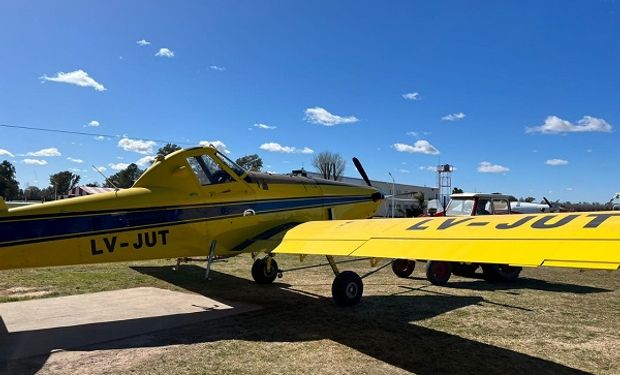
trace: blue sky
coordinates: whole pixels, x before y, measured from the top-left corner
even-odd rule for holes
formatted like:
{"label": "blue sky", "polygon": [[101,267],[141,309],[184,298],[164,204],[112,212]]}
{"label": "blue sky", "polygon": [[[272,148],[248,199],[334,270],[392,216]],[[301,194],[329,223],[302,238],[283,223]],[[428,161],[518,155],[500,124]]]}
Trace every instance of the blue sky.
{"label": "blue sky", "polygon": [[[324,150],[338,152],[345,158],[360,157],[372,179],[389,180],[388,171],[401,183],[435,186],[436,176],[430,169],[442,162],[456,165],[452,184],[468,191],[501,192],[522,196],[578,201],[605,201],[620,189],[618,159],[620,100],[620,4],[613,1],[420,2],[246,1],[60,1],[52,2],[1,2],[0,12],[0,124],[37,127],[120,136],[98,140],[93,137],[0,128],[0,157],[15,163],[21,188],[31,185],[46,187],[50,173],[74,168],[86,182],[103,180],[90,166],[104,167],[109,175],[124,164],[146,159],[163,144],[149,144],[148,139],[169,140],[189,147],[202,141],[223,143],[233,158],[258,152],[269,171],[286,172],[303,166],[310,170],[313,155]],[[345,174],[358,175],[350,161]]]}

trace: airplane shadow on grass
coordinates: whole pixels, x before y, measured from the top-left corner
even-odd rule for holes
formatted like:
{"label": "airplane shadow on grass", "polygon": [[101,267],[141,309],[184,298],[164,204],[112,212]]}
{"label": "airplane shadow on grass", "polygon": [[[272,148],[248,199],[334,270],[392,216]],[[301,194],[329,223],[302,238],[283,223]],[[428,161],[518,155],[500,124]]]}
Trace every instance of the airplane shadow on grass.
{"label": "airplane shadow on grass", "polygon": [[[205,270],[197,266],[184,266],[181,272],[173,272],[170,267],[133,267],[134,270],[231,305],[240,302],[261,305],[263,309],[149,334],[147,339],[110,341],[78,348],[82,351],[162,346],[236,340],[263,342],[299,342],[329,339],[402,369],[419,374],[464,373],[505,374],[507,369],[511,372],[529,372],[539,374],[574,374],[583,372],[556,363],[409,323],[430,318],[454,310],[483,302],[484,298],[443,295],[413,296],[368,296],[355,308],[339,308],[328,298],[307,295],[290,290],[290,285],[279,283],[260,285],[246,279],[212,271],[212,280],[207,283],[199,282]],[[169,316],[110,322],[26,332],[21,332],[27,342],[46,342],[51,350],[59,347],[58,339],[78,335],[90,335],[94,332],[118,329],[135,324],[146,324],[156,328],[180,316]],[[0,372],[34,374],[45,364],[48,355],[1,363],[0,357]]]}
{"label": "airplane shadow on grass", "polygon": [[543,280],[527,278],[521,277],[513,282],[505,283],[496,283],[483,280],[481,274],[476,280],[458,281],[450,281],[446,286],[458,289],[466,289],[482,291],[501,291],[534,290],[541,291],[563,293],[586,294],[608,292],[613,290],[595,287],[564,283],[550,282]]}

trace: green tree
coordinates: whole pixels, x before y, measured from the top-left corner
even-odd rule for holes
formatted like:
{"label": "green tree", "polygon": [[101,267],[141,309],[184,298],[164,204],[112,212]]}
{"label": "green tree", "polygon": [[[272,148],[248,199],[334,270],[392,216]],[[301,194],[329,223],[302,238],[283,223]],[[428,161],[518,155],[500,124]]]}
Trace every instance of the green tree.
{"label": "green tree", "polygon": [[342,177],[345,169],[345,162],[341,155],[337,153],[333,153],[328,151],[324,151],[316,155],[313,160],[312,164],[322,175],[324,179],[338,180]]}
{"label": "green tree", "polygon": [[157,154],[157,156],[165,156],[169,154],[178,150],[182,149],[181,147],[175,144],[171,143],[167,143],[166,145],[158,149]]}
{"label": "green tree", "polygon": [[23,196],[24,200],[33,200],[31,201],[42,200],[44,197],[44,191],[39,188],[35,186],[30,186],[23,190]]}
{"label": "green tree", "polygon": [[263,162],[261,158],[256,154],[250,154],[252,155],[247,155],[240,158],[235,161],[238,165],[247,170],[251,171],[260,172],[263,166]]}
{"label": "green tree", "polygon": [[0,165],[0,196],[4,197],[7,200],[17,199],[19,192],[19,184],[15,178],[16,171],[14,166],[8,161],[4,160]]}
{"label": "green tree", "polygon": [[530,196],[530,197],[525,198],[524,201],[528,203],[531,203],[535,201],[535,198]]}
{"label": "green tree", "polygon": [[141,175],[144,171],[139,168],[135,163],[131,163],[128,167],[124,169],[109,177],[108,180],[104,183],[103,187],[111,188],[115,187],[122,188],[130,188]]}
{"label": "green tree", "polygon": [[73,173],[69,171],[63,171],[50,175],[50,184],[55,197],[59,195],[66,195],[70,190],[78,185],[80,180],[80,176]]}
{"label": "green tree", "polygon": [[457,187],[454,187],[452,191],[452,194],[462,193],[465,192],[461,189]]}
{"label": "green tree", "polygon": [[91,187],[101,187],[99,183],[97,182],[90,182],[92,183],[88,183],[84,186]]}

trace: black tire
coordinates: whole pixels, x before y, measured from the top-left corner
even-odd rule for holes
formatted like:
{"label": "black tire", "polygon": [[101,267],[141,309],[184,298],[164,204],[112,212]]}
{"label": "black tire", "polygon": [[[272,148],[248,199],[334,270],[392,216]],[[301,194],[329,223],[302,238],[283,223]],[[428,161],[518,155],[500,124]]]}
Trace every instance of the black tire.
{"label": "black tire", "polygon": [[450,277],[452,272],[452,268],[453,264],[451,262],[437,261],[427,261],[426,270],[426,277],[431,283],[435,285],[442,286],[446,285]]}
{"label": "black tire", "polygon": [[406,259],[394,259],[392,263],[392,269],[395,275],[401,278],[406,278],[410,276],[413,272],[415,268],[415,261]]}
{"label": "black tire", "polygon": [[479,265],[480,264],[473,263],[469,264],[465,263],[455,263],[453,266],[452,273],[457,276],[466,277],[474,277],[477,269],[478,269]]}
{"label": "black tire", "polygon": [[267,259],[257,259],[254,263],[251,270],[252,276],[257,284],[270,284],[274,281],[278,274],[278,267],[277,263],[275,259],[271,259],[271,267],[270,272],[267,272]]}
{"label": "black tire", "polygon": [[359,275],[351,271],[345,271],[338,274],[335,278],[332,285],[332,295],[334,300],[337,305],[347,307],[356,305],[361,299],[363,292],[363,282]]}
{"label": "black tire", "polygon": [[522,269],[522,267],[513,267],[508,265],[490,264],[482,264],[483,278],[488,281],[495,282],[499,282],[506,283],[513,282],[517,280]]}

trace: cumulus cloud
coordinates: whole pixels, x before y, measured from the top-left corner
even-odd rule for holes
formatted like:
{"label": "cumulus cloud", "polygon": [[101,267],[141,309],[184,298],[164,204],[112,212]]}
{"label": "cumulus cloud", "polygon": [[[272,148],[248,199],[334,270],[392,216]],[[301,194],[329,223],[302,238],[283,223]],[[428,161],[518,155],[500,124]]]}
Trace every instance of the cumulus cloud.
{"label": "cumulus cloud", "polygon": [[215,65],[211,65],[210,67],[209,65],[209,69],[219,71],[225,71],[226,69],[227,68]]}
{"label": "cumulus cloud", "polygon": [[545,164],[551,166],[560,166],[567,165],[569,162],[567,160],[559,159],[551,159],[545,161]]}
{"label": "cumulus cloud", "polygon": [[91,87],[98,91],[105,91],[106,89],[102,84],[90,77],[88,73],[82,70],[76,70],[68,73],[60,72],[55,76],[51,77],[45,75],[40,78],[44,81],[48,81],[64,83],[76,85],[82,87]]}
{"label": "cumulus cloud", "polygon": [[485,161],[484,161],[480,163],[477,169],[479,173],[505,173],[509,171],[510,169],[504,166],[496,164],[493,164],[489,162]]}
{"label": "cumulus cloud", "polygon": [[409,132],[408,132],[405,134],[413,137],[418,138],[419,138],[419,134],[417,132],[411,131]]}
{"label": "cumulus cloud", "polygon": [[450,114],[442,117],[441,119],[447,121],[456,121],[464,119],[466,116],[463,112],[459,112],[459,113]]}
{"label": "cumulus cloud", "polygon": [[438,167],[432,166],[419,166],[418,169],[422,171],[428,171],[435,172],[437,168]]}
{"label": "cumulus cloud", "polygon": [[555,116],[548,116],[543,125],[535,127],[526,127],[526,133],[558,134],[567,133],[592,132],[612,132],[613,128],[608,122],[603,119],[601,119],[589,116],[585,116],[575,124]]}
{"label": "cumulus cloud", "polygon": [[89,127],[99,127],[100,125],[99,121],[94,120],[90,121],[87,125]]}
{"label": "cumulus cloud", "polygon": [[146,156],[136,161],[135,164],[143,168],[150,166],[155,159],[155,157],[153,156]]}
{"label": "cumulus cloud", "polygon": [[147,46],[151,44],[152,43],[144,39],[141,40],[136,41],[136,43],[140,46]]}
{"label": "cumulus cloud", "polygon": [[412,93],[407,93],[402,95],[403,98],[407,100],[411,100],[413,101],[420,100],[421,98],[420,94],[417,92],[410,92]]}
{"label": "cumulus cloud", "polygon": [[305,111],[305,120],[309,122],[326,126],[333,126],[341,124],[354,123],[360,120],[354,116],[341,116],[335,115],[320,107],[314,107],[312,108],[307,108]]}
{"label": "cumulus cloud", "polygon": [[34,152],[29,152],[28,151],[27,156],[41,157],[52,157],[61,156],[61,154],[57,148],[45,148],[47,149],[42,149],[38,151]]}
{"label": "cumulus cloud", "polygon": [[396,143],[392,146],[396,151],[400,152],[415,153],[419,153],[435,155],[440,154],[439,150],[427,141],[425,140],[418,140],[412,145],[401,143]]}
{"label": "cumulus cloud", "polygon": [[156,142],[136,139],[136,140],[125,137],[118,141],[118,147],[121,147],[123,150],[136,152],[142,154],[153,154],[153,148],[156,144]]}
{"label": "cumulus cloud", "polygon": [[14,154],[13,154],[7,150],[3,149],[0,149],[0,156],[5,156],[14,157]]}
{"label": "cumulus cloud", "polygon": [[116,171],[118,171],[126,169],[129,165],[128,163],[109,163],[108,166],[112,169]]}
{"label": "cumulus cloud", "polygon": [[278,128],[275,126],[270,126],[266,124],[258,123],[259,124],[255,124],[252,126],[259,129],[263,129],[272,130]]}
{"label": "cumulus cloud", "polygon": [[98,141],[102,141],[106,139],[104,136],[97,136],[93,138]]}
{"label": "cumulus cloud", "polygon": [[289,154],[294,153],[311,154],[315,151],[308,147],[304,147],[300,149],[295,147],[287,146],[283,146],[278,143],[272,142],[262,144],[259,148],[263,150],[271,152],[283,153],[287,153]]}
{"label": "cumulus cloud", "polygon": [[155,56],[171,58],[175,56],[174,52],[171,50],[167,48],[160,48],[158,52],[155,55]]}
{"label": "cumulus cloud", "polygon": [[222,141],[218,140],[213,140],[215,141],[200,141],[199,144],[201,146],[212,146],[214,147],[221,152],[226,153],[224,154],[229,154],[230,152],[227,147]]}
{"label": "cumulus cloud", "polygon": [[83,160],[82,159],[78,159],[70,157],[67,157],[67,161],[68,160],[75,163],[83,163]]}
{"label": "cumulus cloud", "polygon": [[23,162],[28,165],[40,165],[38,166],[46,165],[48,161],[44,160],[32,159],[26,158],[28,159],[24,159]]}

